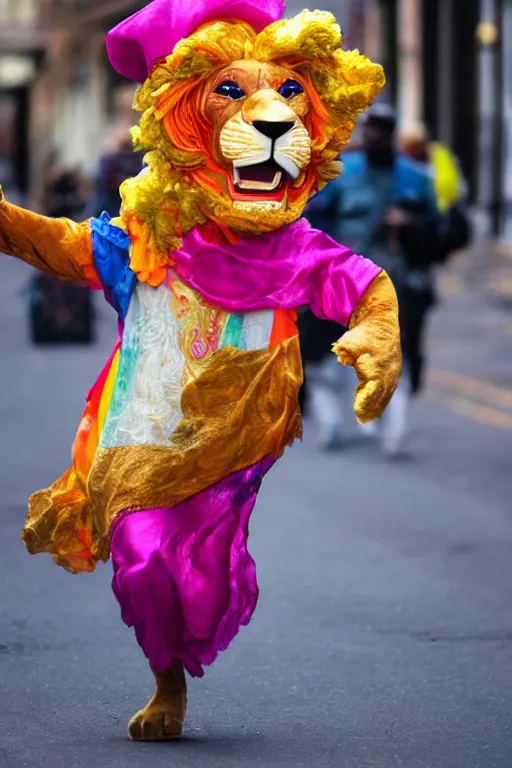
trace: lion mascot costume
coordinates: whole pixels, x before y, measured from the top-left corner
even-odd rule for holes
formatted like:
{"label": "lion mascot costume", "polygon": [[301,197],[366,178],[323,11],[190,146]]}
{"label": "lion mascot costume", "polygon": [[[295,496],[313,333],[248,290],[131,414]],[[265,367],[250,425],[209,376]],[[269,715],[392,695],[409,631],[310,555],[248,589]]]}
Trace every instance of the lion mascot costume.
{"label": "lion mascot costume", "polygon": [[135,149],[146,151],[143,173],[123,183],[120,217],[111,220],[107,214],[83,223],[45,218],[0,200],[0,250],[59,278],[103,290],[119,319],[119,342],[88,396],[72,452],[72,466],[53,485],[32,495],[22,538],[30,553],[49,552],[56,563],[73,573],[93,571],[98,561],[112,559],[114,591],[125,623],[133,628],[157,682],[155,696],[129,723],[129,735],[136,740],[176,739],[181,735],[186,707],[185,671],[198,678],[250,620],[259,596],[254,562],[247,551],[248,523],[263,476],[302,431],[297,397],[303,378],[295,313],[308,305],[318,317],[336,321],[349,329],[332,349],[342,364],[354,366],[359,378],[354,408],[361,423],[380,417],[396,386],[401,367],[396,295],[387,275],[372,263],[311,228],[301,215],[309,198],[342,171],[338,159],[362,113],[385,84],[382,68],[355,51],[343,51],[340,29],[331,13],[306,11],[285,20],[284,0],[155,0],[108,34],[109,60],[120,74],[140,84],[134,103],[142,118],[133,132]]}

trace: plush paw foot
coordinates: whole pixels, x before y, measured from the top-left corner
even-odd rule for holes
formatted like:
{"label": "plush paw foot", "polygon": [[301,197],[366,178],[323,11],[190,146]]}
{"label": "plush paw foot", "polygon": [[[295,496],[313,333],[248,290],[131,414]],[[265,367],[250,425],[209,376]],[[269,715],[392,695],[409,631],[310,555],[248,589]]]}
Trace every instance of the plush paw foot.
{"label": "plush paw foot", "polygon": [[135,715],[129,724],[128,728],[128,732],[131,739],[137,741],[157,741],[174,740],[179,739],[182,733],[182,721],[176,716],[174,708],[168,711],[157,704],[150,703],[142,710]]}
{"label": "plush paw foot", "polygon": [[185,717],[187,702],[187,690],[183,666],[177,662],[170,669],[162,673],[153,670],[156,682],[156,692],[145,708],[136,714],[129,724],[128,732],[131,739],[137,741],[158,741],[175,740],[180,738]]}

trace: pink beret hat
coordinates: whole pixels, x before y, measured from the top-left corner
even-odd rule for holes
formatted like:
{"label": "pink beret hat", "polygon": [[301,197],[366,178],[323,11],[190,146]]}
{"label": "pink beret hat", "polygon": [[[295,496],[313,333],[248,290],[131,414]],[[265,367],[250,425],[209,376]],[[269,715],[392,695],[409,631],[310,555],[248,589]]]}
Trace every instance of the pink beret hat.
{"label": "pink beret hat", "polygon": [[285,0],[153,0],[153,1],[113,29],[107,36],[107,50],[111,64],[121,75],[140,84],[150,75],[153,63],[171,54],[177,42],[190,35],[206,22],[225,19],[234,19],[246,22],[258,33],[270,24],[282,18],[285,11]]}

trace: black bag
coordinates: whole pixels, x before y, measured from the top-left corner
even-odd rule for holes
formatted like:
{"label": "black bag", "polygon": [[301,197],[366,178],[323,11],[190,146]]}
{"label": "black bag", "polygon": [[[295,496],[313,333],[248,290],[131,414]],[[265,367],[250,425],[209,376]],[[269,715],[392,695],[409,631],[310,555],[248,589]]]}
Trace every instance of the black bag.
{"label": "black bag", "polygon": [[29,329],[31,341],[36,345],[65,343],[72,344],[88,344],[94,342],[93,321],[93,309],[91,291],[88,287],[79,287],[65,283],[45,274],[38,274],[30,280],[29,295]]}
{"label": "black bag", "polygon": [[445,248],[447,255],[459,251],[463,250],[469,246],[472,238],[472,230],[469,218],[463,204],[456,204],[448,210],[441,228],[444,229],[445,243]]}
{"label": "black bag", "polygon": [[402,228],[399,235],[401,248],[406,260],[407,267],[411,269],[426,269],[432,265],[443,264],[451,254],[467,247],[471,240],[471,228],[469,219],[463,206],[459,204],[452,206],[447,213],[434,220],[427,213],[423,204],[412,204],[404,201],[396,205],[418,217],[418,222],[412,225]]}

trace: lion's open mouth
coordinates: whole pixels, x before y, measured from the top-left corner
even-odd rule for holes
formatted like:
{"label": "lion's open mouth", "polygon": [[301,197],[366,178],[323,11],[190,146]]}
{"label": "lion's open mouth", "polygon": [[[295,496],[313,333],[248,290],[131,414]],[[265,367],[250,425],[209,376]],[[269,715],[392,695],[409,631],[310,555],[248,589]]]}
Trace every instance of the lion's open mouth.
{"label": "lion's open mouth", "polygon": [[235,168],[233,181],[236,191],[243,194],[263,195],[279,191],[284,185],[287,175],[279,165],[273,160],[269,160],[262,163],[247,166]]}

